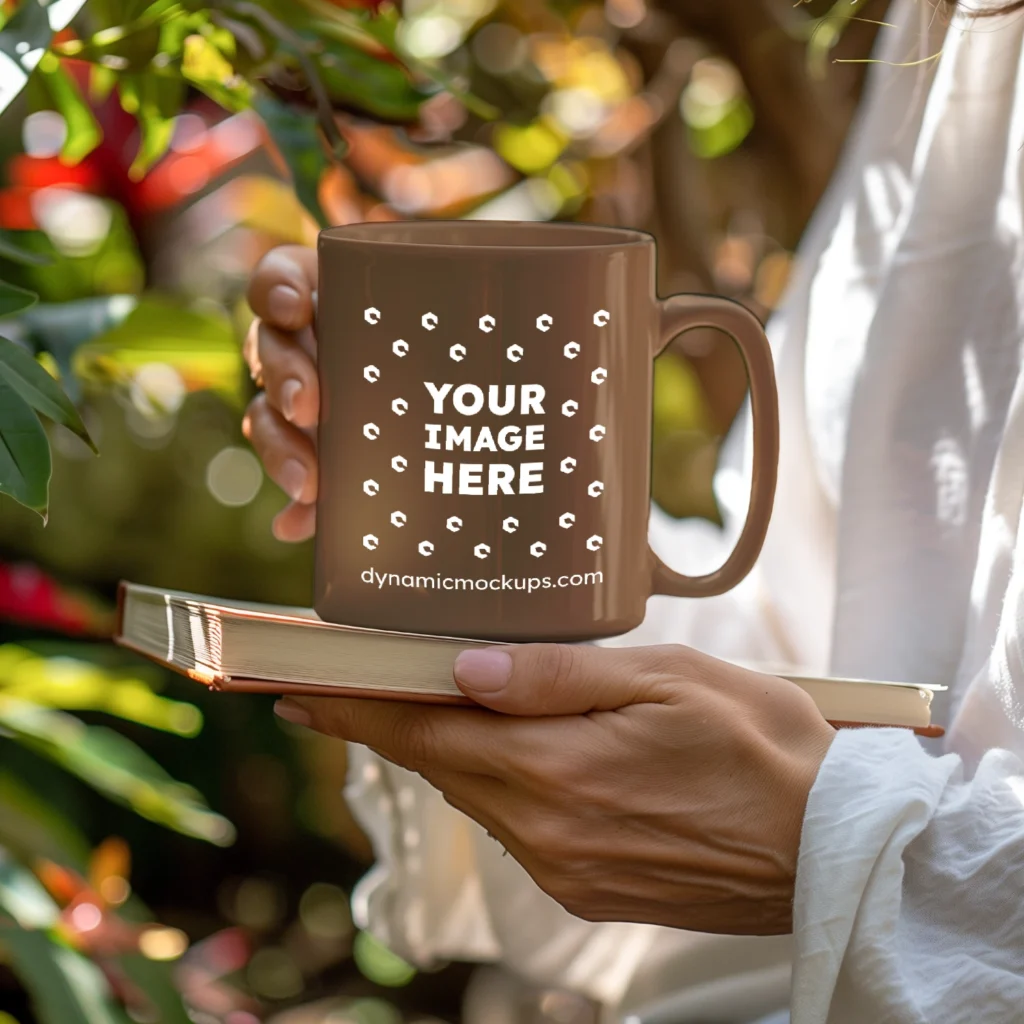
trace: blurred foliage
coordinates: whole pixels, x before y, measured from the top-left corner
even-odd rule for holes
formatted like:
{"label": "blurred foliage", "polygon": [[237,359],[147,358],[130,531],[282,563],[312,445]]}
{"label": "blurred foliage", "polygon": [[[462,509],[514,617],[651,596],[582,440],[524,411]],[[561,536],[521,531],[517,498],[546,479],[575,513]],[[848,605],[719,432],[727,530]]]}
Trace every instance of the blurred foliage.
{"label": "blurred foliage", "polygon": [[[145,1010],[154,1020],[184,1023],[188,1018],[179,993],[159,955],[140,965],[161,926],[147,924],[149,913],[131,895],[126,878],[128,853],[117,841],[102,846],[90,857],[86,841],[64,817],[11,774],[0,776],[0,954],[20,975],[41,1021],[125,1024],[125,1009]],[[140,815],[194,837],[221,844],[231,842],[235,830],[226,819],[210,811],[197,791],[174,780],[134,742],[107,728],[88,725],[59,708],[94,709],[182,735],[195,734],[202,720],[195,706],[163,699],[136,679],[66,657],[44,658],[13,644],[0,645],[0,747],[16,744],[33,755],[51,760],[110,799],[129,806]],[[85,867],[93,873],[94,887],[78,873]],[[137,990],[133,979],[145,977],[145,990]]]}
{"label": "blurred foliage", "polygon": [[[622,162],[680,114],[694,156],[710,161],[736,151],[755,127],[755,107],[735,64],[713,53],[667,48],[655,73],[645,82],[644,55],[631,49],[629,35],[651,20],[642,0],[609,0],[606,11],[587,3],[499,9],[497,0],[410,0],[402,11],[390,3],[320,0],[220,0],[210,3],[163,0],[25,0],[4,6],[0,32],[0,113],[25,91],[34,110],[56,113],[62,129],[55,153],[63,166],[78,166],[100,147],[105,131],[93,107],[113,95],[137,126],[126,178],[137,183],[169,152],[183,111],[197,92],[226,112],[255,111],[303,206],[320,226],[339,220],[339,201],[351,213],[358,205],[344,176],[334,178],[333,204],[322,202],[325,171],[345,158],[357,129],[343,118],[355,112],[379,124],[411,125],[424,143],[476,139],[484,145],[430,159],[412,150],[391,159],[385,175],[350,161],[398,216],[466,212],[513,219],[580,215],[604,193],[622,192]],[[0,362],[2,389],[0,489],[46,516],[51,460],[40,416],[52,416],[54,388],[44,408],[22,390],[11,393],[9,367]],[[65,288],[77,278],[66,262],[82,255],[77,218],[91,219],[107,245],[120,212],[108,202],[54,195],[49,216],[34,210],[62,259],[49,280]],[[804,0],[802,21],[777,28],[806,37],[809,67],[820,76],[826,60],[872,0],[844,0],[823,6]],[[0,279],[0,320],[28,309],[38,295],[12,280]],[[37,254],[7,237],[0,245],[0,259],[23,266],[37,264]],[[108,284],[131,278],[131,258],[100,259]],[[130,339],[145,337],[144,324],[132,324]],[[634,181],[632,204],[643,203]],[[490,212],[478,207],[491,194]]]}
{"label": "blurred foliage", "polygon": [[[568,994],[528,989],[497,971],[419,973],[353,926],[347,896],[370,854],[340,795],[347,767],[339,745],[282,727],[259,698],[223,700],[107,646],[118,578],[246,599],[307,604],[311,550],[274,541],[269,523],[285,502],[239,433],[240,412],[252,392],[239,352],[250,317],[243,295],[252,265],[276,243],[313,244],[319,225],[420,217],[574,220],[642,227],[659,240],[659,291],[712,290],[738,298],[764,318],[776,305],[791,270],[792,252],[839,152],[886,0],[602,0],[407,0],[402,6],[371,0],[0,0],[0,376],[0,491],[18,500],[0,506],[0,1024],[136,1021],[209,1024],[430,1024],[440,1019],[488,1024],[515,1005],[519,1021],[591,1024],[595,1009]],[[719,518],[711,481],[719,446],[746,392],[741,360],[714,332],[691,332],[655,364],[653,498],[669,515]]]}

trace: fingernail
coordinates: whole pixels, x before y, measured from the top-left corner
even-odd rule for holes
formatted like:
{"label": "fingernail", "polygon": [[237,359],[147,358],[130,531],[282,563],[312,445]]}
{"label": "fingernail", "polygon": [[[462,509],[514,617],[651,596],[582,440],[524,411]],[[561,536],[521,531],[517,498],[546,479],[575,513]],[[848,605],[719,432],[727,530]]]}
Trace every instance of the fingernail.
{"label": "fingernail", "polygon": [[278,483],[289,497],[295,501],[300,501],[308,473],[302,463],[295,459],[289,458],[283,463],[278,476]]}
{"label": "fingernail", "polygon": [[512,660],[508,652],[491,650],[471,650],[460,653],[455,662],[454,673],[457,680],[469,689],[492,694],[501,690],[507,685],[512,673]]}
{"label": "fingernail", "polygon": [[274,708],[275,715],[291,723],[305,727],[310,727],[313,718],[307,710],[287,699],[283,699],[275,703]]}
{"label": "fingernail", "polygon": [[295,288],[285,285],[275,285],[270,291],[267,298],[268,312],[272,321],[284,327],[293,327],[300,310],[300,297],[298,292]]}
{"label": "fingernail", "polygon": [[281,410],[286,419],[290,421],[293,420],[295,411],[294,407],[296,398],[302,389],[302,383],[297,379],[293,378],[289,378],[282,385],[280,390]]}

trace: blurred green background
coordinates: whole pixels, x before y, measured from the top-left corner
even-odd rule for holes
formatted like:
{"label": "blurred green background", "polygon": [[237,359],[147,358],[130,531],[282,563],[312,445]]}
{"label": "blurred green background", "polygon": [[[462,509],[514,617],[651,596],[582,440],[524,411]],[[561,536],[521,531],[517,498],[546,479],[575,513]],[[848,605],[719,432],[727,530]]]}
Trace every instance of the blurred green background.
{"label": "blurred green background", "polygon": [[[492,970],[460,965],[420,974],[352,927],[347,894],[371,861],[367,842],[343,807],[344,749],[283,727],[260,697],[224,699],[117,650],[108,641],[119,578],[229,597],[309,604],[312,549],[274,541],[269,522],[284,503],[240,435],[241,412],[253,392],[239,354],[250,316],[243,299],[248,272],[264,252],[283,241],[313,244],[319,225],[408,218],[563,219],[641,227],[658,237],[660,292],[713,291],[738,298],[767,319],[792,271],[792,253],[842,146],[886,0],[662,0],[506,0],[410,0],[402,6],[356,0],[54,0],[5,0],[0,18],[0,337],[0,438],[10,442],[0,467],[0,494],[0,1023],[337,1024],[592,1022],[595,1009],[566,993],[533,991]],[[746,393],[740,358],[715,333],[691,333],[656,364],[654,499],[670,516],[718,518],[710,482],[719,445]],[[46,373],[43,392],[26,384],[25,353]]]}

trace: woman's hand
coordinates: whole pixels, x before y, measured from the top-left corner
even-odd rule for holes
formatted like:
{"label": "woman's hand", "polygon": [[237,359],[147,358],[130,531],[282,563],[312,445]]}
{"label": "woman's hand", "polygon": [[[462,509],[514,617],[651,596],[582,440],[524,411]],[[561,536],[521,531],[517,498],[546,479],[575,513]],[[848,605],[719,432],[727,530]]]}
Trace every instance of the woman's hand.
{"label": "woman's hand", "polygon": [[317,485],[316,427],[319,414],[319,396],[313,323],[317,284],[317,255],[314,250],[297,246],[282,246],[269,252],[255,269],[249,288],[249,303],[256,315],[245,342],[244,353],[254,380],[265,389],[251,401],[243,420],[243,431],[260,457],[270,477],[287,493],[292,502],[276,517],[273,526],[275,536],[282,541],[303,541],[314,534]]}
{"label": "woman's hand", "polygon": [[788,681],[744,670],[683,647],[610,648],[533,644],[463,652],[454,670],[461,689],[485,708],[446,708],[372,700],[288,698],[276,705],[279,716],[336,737],[365,744],[390,761],[419,773],[509,850],[543,889],[572,913],[584,919],[644,922],[701,931],[740,934],[777,934],[791,931],[793,891],[802,821],[808,794],[835,733],[803,691]]}

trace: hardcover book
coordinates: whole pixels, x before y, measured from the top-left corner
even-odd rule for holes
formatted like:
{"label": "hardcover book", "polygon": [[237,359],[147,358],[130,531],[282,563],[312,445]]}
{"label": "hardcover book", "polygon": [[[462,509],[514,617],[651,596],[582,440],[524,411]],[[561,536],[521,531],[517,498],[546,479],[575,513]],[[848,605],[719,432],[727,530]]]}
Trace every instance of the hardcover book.
{"label": "hardcover book", "polygon": [[[494,642],[350,627],[322,622],[311,609],[267,605],[212,598],[125,582],[121,584],[116,642],[216,690],[283,695],[340,696],[439,703],[472,704],[455,685],[452,666],[461,650],[494,646]],[[910,728],[923,735],[938,736],[943,731],[931,724],[931,703],[936,687],[878,681],[814,677],[757,667],[788,679],[812,696],[823,716],[836,727],[865,726]]]}

